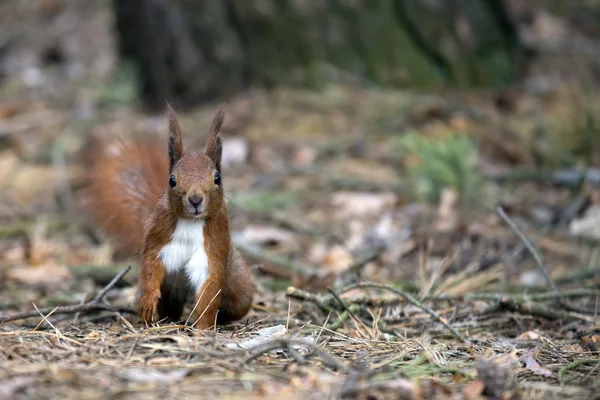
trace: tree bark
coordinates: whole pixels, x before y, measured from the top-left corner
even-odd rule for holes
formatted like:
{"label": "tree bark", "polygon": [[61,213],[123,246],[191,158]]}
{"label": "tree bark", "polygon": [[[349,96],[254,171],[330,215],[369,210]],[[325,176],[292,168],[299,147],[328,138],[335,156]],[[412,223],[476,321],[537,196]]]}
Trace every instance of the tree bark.
{"label": "tree bark", "polygon": [[432,88],[444,84],[474,85],[509,82],[516,77],[520,43],[513,24],[501,0],[260,0],[252,1],[230,0],[113,0],[116,19],[116,29],[122,58],[133,62],[138,72],[142,100],[150,107],[164,107],[165,98],[178,107],[191,106],[203,101],[225,97],[254,85],[266,87],[283,84],[319,85],[342,76],[350,76],[355,80],[396,87]]}

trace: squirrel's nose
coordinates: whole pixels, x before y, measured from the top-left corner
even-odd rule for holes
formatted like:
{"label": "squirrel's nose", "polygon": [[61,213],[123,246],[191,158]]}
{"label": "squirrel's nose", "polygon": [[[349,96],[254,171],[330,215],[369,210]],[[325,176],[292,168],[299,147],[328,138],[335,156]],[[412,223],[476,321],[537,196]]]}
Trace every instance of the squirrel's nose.
{"label": "squirrel's nose", "polygon": [[203,200],[203,196],[193,195],[189,197],[188,200],[191,205],[196,208],[200,206]]}

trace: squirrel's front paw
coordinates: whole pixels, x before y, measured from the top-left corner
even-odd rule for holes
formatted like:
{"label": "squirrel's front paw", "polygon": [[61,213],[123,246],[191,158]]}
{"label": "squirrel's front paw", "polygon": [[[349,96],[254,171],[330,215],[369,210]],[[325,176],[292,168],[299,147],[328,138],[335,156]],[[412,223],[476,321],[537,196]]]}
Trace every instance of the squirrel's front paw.
{"label": "squirrel's front paw", "polygon": [[159,318],[158,313],[158,304],[160,296],[161,295],[156,294],[152,295],[146,295],[141,298],[139,312],[140,317],[143,324],[150,325],[154,322],[158,321]]}

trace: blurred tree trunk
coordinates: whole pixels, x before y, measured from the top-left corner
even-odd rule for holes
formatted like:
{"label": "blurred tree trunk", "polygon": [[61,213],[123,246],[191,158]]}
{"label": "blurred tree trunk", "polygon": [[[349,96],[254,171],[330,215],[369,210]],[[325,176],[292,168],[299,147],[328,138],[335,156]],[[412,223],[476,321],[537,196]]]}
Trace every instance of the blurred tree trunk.
{"label": "blurred tree trunk", "polygon": [[444,84],[466,85],[499,84],[508,82],[518,74],[522,49],[514,25],[500,0],[220,0],[113,0],[121,55],[135,64],[139,73],[142,97],[149,106],[162,107],[166,98],[181,106],[193,105],[201,101],[229,95],[252,85],[269,86],[284,83],[319,85],[331,79],[350,79],[387,85],[429,88]]}

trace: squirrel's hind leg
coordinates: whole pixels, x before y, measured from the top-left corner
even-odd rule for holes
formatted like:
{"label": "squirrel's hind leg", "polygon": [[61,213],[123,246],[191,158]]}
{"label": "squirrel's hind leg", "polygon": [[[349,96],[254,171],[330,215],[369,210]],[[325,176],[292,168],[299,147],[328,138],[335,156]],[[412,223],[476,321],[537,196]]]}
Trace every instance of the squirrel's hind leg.
{"label": "squirrel's hind leg", "polygon": [[223,290],[223,295],[217,318],[217,324],[226,324],[242,318],[247,315],[252,305],[255,289],[254,281],[251,272],[238,252],[234,247],[229,261],[227,278]]}

